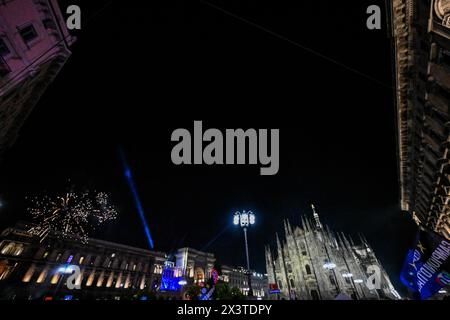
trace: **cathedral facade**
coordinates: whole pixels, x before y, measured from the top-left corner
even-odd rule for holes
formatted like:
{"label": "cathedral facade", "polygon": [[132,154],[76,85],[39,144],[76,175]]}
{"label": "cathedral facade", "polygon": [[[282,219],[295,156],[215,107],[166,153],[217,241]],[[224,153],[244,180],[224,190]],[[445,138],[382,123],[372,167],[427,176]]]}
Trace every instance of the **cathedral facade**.
{"label": "cathedral facade", "polygon": [[331,231],[327,226],[323,226],[313,205],[313,221],[307,217],[301,217],[302,226],[292,227],[288,221],[284,221],[285,237],[283,241],[277,236],[277,249],[273,253],[268,245],[266,249],[266,263],[269,285],[280,292],[271,294],[272,299],[313,300],[351,300],[400,299],[389,278],[364,236],[360,235],[360,243],[356,244],[351,238],[343,234]]}

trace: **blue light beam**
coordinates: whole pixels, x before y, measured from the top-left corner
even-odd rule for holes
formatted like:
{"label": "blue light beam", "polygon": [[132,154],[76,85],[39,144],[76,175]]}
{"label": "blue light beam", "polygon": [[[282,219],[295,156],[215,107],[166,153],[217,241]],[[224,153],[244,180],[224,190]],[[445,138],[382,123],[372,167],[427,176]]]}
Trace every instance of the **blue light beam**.
{"label": "blue light beam", "polygon": [[147,239],[151,249],[154,249],[154,244],[148,224],[145,217],[143,208],[134,182],[131,170],[127,163],[124,151],[120,148],[119,150],[124,169],[124,174],[127,179],[128,184],[133,195],[134,199],[140,218],[142,222]]}

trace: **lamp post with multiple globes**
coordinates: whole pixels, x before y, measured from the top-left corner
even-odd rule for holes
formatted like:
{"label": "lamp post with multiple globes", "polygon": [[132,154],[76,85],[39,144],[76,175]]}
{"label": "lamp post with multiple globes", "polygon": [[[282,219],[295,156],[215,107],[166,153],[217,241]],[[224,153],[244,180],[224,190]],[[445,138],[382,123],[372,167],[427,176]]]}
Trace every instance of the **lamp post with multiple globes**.
{"label": "lamp post with multiple globes", "polygon": [[248,243],[247,234],[247,230],[250,226],[255,224],[255,216],[252,211],[247,211],[243,210],[242,212],[237,211],[234,215],[233,220],[234,225],[240,225],[243,230],[244,234],[245,246],[247,266],[247,270],[248,282],[249,287],[248,296],[252,297],[253,296],[253,292],[251,284],[251,275],[249,259]]}

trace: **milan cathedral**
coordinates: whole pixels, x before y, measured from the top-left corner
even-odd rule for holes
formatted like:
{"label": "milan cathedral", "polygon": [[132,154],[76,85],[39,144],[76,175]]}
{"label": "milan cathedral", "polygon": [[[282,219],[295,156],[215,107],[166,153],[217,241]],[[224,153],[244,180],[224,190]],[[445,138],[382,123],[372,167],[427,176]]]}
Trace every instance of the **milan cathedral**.
{"label": "milan cathedral", "polygon": [[276,234],[277,244],[276,256],[272,255],[270,247],[266,246],[266,263],[269,285],[279,290],[278,299],[331,300],[357,300],[400,299],[389,278],[364,236],[360,235],[360,244],[355,244],[353,240],[342,233],[333,232],[327,226],[323,226],[317,213],[312,205],[313,215],[314,220],[301,216],[302,227],[292,228],[288,220],[284,220],[285,239],[282,243]]}

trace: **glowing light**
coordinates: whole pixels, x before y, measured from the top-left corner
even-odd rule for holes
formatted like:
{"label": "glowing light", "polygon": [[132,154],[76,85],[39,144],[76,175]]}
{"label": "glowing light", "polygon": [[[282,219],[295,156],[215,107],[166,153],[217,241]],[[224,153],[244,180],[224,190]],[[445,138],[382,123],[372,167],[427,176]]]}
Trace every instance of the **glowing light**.
{"label": "glowing light", "polygon": [[187,281],[185,280],[181,280],[177,283],[181,286],[183,286],[187,284]]}
{"label": "glowing light", "polygon": [[241,212],[237,211],[235,214],[233,218],[233,224],[235,225],[239,225],[239,223],[241,227],[247,227],[256,223],[256,218],[254,214],[250,211],[246,212],[245,210]]}
{"label": "glowing light", "polygon": [[354,283],[359,283],[357,284],[362,283],[365,282],[361,279],[356,279],[355,278]]}
{"label": "glowing light", "polygon": [[71,274],[74,270],[73,266],[69,265],[65,266],[58,268],[58,272],[61,273],[67,274]]}
{"label": "glowing light", "polygon": [[218,271],[214,268],[211,270],[211,274],[214,284],[218,284],[217,283],[219,279],[219,275]]}
{"label": "glowing light", "polygon": [[248,222],[249,218],[248,215],[244,210],[243,212],[240,216],[241,225],[242,227],[244,226],[248,226],[249,224],[249,220]]}
{"label": "glowing light", "polygon": [[335,267],[336,269],[336,264],[331,262],[328,262],[324,264],[323,267],[324,268],[330,270],[334,269]]}
{"label": "glowing light", "polygon": [[88,191],[80,193],[69,191],[64,194],[56,195],[46,195],[42,197],[35,197],[28,200],[32,203],[27,209],[35,221],[36,225],[28,230],[32,235],[40,237],[42,242],[51,232],[55,232],[64,238],[74,238],[79,239],[84,243],[88,242],[89,230],[93,229],[107,221],[116,219],[117,215],[117,211],[109,202],[109,196],[103,192],[90,192]]}
{"label": "glowing light", "polygon": [[249,217],[249,221],[251,225],[255,224],[256,220],[255,222],[256,218],[255,220],[255,216],[250,210]]}
{"label": "glowing light", "polygon": [[353,277],[353,274],[351,273],[344,273],[341,275],[345,278],[349,278]]}
{"label": "glowing light", "polygon": [[123,151],[124,150],[120,149],[120,154],[121,158],[124,168],[124,173],[134,198],[135,204],[143,226],[150,248],[154,249],[154,244],[153,239],[151,235],[150,229],[146,220],[143,208],[132,176],[131,170],[128,165]]}
{"label": "glowing light", "polygon": [[182,284],[179,283],[185,279],[179,279],[181,278],[175,276],[175,272],[174,267],[170,267],[166,265],[164,269],[162,274],[160,290],[163,291],[177,291],[181,289]]}
{"label": "glowing light", "polygon": [[441,291],[440,289],[438,293],[441,294],[445,294],[448,292],[446,290],[442,289]]}

